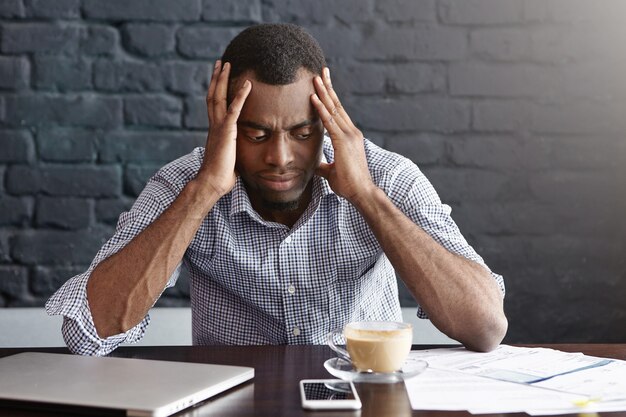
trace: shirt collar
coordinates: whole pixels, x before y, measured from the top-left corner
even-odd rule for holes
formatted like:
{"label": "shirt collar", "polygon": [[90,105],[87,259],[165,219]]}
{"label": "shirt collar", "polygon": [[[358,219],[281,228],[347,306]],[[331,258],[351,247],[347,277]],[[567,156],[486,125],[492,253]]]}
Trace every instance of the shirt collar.
{"label": "shirt collar", "polygon": [[237,177],[236,182],[234,188],[230,191],[231,198],[230,217],[237,213],[246,212],[253,213],[254,211],[252,207],[244,185],[241,177]]}

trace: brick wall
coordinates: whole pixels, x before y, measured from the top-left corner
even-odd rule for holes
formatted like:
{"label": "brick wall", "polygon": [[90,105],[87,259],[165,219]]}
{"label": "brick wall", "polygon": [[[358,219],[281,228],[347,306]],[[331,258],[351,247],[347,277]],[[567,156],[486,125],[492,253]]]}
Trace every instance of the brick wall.
{"label": "brick wall", "polygon": [[[251,23],[272,21],[295,22],[308,28],[325,48],[343,103],[362,130],[379,144],[413,158],[434,183],[467,238],[507,282],[506,310],[511,324],[507,342],[626,341],[626,90],[626,2],[615,0],[597,2],[578,0],[252,0],[238,1],[196,0],[0,0],[0,306],[38,306],[69,277],[85,269],[102,243],[110,236],[119,213],[129,206],[155,169],[203,143],[207,126],[204,103],[208,69],[234,35]],[[184,281],[161,300],[160,305],[186,305],[188,290]],[[404,292],[403,305],[413,304]]]}

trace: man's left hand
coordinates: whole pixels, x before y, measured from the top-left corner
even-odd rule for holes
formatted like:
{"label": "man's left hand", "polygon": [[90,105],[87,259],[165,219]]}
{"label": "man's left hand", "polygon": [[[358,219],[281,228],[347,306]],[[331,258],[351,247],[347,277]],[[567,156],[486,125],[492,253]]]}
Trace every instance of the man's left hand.
{"label": "man's left hand", "polygon": [[329,68],[323,68],[323,78],[318,76],[314,78],[314,84],[317,94],[311,95],[311,101],[317,110],[324,125],[330,136],[334,150],[334,163],[322,163],[315,173],[327,179],[334,192],[355,205],[367,198],[376,187],[371,178],[369,171],[365,154],[363,134],[353,123],[340,102],[331,84]]}

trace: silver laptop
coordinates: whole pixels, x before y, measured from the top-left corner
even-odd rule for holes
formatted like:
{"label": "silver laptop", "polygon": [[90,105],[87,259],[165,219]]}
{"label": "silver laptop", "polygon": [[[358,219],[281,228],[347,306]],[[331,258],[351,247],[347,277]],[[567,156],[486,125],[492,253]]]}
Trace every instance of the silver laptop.
{"label": "silver laptop", "polygon": [[142,416],[165,417],[205,400],[254,377],[254,369],[246,367],[107,357],[89,357],[65,354],[26,352],[0,358],[0,405],[20,406],[26,404],[30,407],[60,407],[69,412],[74,408],[86,410],[93,408],[122,411],[128,416]]}

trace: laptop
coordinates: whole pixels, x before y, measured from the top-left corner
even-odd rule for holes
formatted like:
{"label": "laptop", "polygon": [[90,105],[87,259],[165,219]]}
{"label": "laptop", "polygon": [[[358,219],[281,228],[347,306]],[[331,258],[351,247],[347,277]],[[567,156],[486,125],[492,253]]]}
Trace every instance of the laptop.
{"label": "laptop", "polygon": [[254,378],[254,369],[247,367],[111,357],[89,357],[65,354],[26,352],[0,358],[0,407],[21,407],[85,413],[90,410],[115,412],[119,415],[143,417],[165,417],[194,405],[246,381]]}

